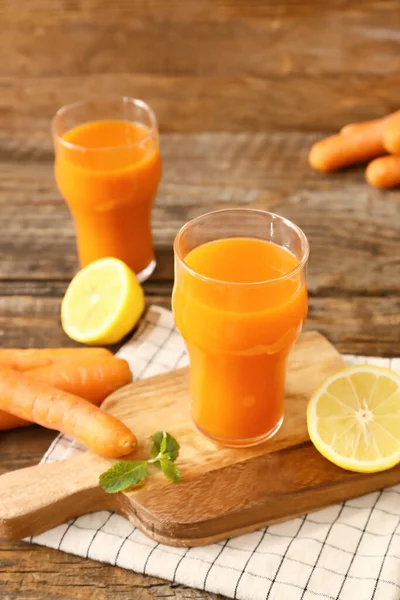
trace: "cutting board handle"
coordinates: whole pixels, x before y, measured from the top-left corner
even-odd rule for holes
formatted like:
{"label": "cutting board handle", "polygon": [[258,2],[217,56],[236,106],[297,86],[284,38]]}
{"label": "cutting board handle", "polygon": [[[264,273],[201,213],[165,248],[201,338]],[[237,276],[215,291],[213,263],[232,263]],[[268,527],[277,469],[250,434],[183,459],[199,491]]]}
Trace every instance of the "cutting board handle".
{"label": "cutting board handle", "polygon": [[0,536],[11,539],[17,539],[40,533],[68,520],[76,516],[102,509],[113,509],[114,496],[105,493],[98,485],[98,475],[110,466],[111,462],[104,458],[104,465],[99,465],[99,458],[87,452],[61,462],[38,465],[0,475]]}

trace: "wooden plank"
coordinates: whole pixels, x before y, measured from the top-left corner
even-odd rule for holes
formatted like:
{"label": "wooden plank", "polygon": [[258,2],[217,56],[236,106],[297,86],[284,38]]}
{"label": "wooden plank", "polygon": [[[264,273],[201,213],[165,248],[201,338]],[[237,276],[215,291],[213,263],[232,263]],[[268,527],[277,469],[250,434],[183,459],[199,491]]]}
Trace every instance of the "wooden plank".
{"label": "wooden plank", "polygon": [[5,600],[86,600],[166,600],[225,600],[222,596],[188,588],[149,576],[135,573],[131,571],[38,546],[34,546],[21,542],[1,541],[0,546],[2,565],[0,573],[0,595]]}
{"label": "wooden plank", "polygon": [[331,296],[326,297],[310,298],[309,313],[307,324],[307,329],[316,329],[325,335],[342,353],[377,356],[400,356],[400,299],[398,295],[386,297],[363,297],[351,296],[347,298]]}
{"label": "wooden plank", "polygon": [[334,129],[349,121],[381,115],[394,108],[400,89],[399,69],[400,65],[399,40],[400,13],[396,1],[354,3],[339,1],[324,3],[320,1],[253,2],[204,0],[200,5],[194,1],[180,0],[173,3],[118,0],[112,3],[78,0],[72,4],[63,1],[35,0],[22,12],[16,2],[5,2],[2,33],[0,126],[2,130],[22,129],[25,133],[38,126],[45,128],[54,111],[63,104],[84,97],[97,97],[109,92],[142,96],[154,106],[163,129],[176,131],[285,129],[322,130]]}
{"label": "wooden plank", "polygon": [[[211,74],[202,76],[190,75],[161,75],[128,73],[120,73],[80,75],[51,75],[40,77],[0,76],[0,125],[3,132],[21,131],[26,136],[39,128],[44,132],[48,131],[50,121],[57,109],[65,104],[85,98],[94,99],[105,94],[133,95],[147,101],[156,112],[162,131],[192,132],[197,131],[262,131],[273,130],[332,131],[349,122],[381,116],[398,108],[396,100],[400,95],[400,76],[396,73],[383,76],[379,74],[354,75],[350,74],[339,77],[335,74],[306,77],[302,75],[257,77],[251,74],[215,77]],[[391,90],[385,94],[381,90]]]}
{"label": "wooden plank", "polygon": [[[14,347],[18,348],[33,347],[49,347],[50,340],[53,347],[73,347],[78,345],[63,332],[60,319],[61,295],[57,297],[41,297],[34,290],[42,286],[41,281],[36,288],[29,282],[29,288],[32,292],[32,296],[17,296],[12,293],[12,286],[8,287],[9,293],[5,296],[0,296],[0,347]],[[149,292],[146,296],[147,305],[154,304],[170,307],[170,293],[160,296]],[[120,343],[109,347],[112,351],[116,351],[124,341]],[[57,293],[66,287],[65,282],[56,287]],[[6,288],[8,283],[4,282],[0,284],[2,290]],[[17,287],[21,286],[18,281]]]}
{"label": "wooden plank", "polygon": [[[400,356],[400,300],[398,295],[383,297],[330,295],[309,298],[309,313],[306,329],[320,331],[331,341],[340,352],[377,356]],[[0,282],[0,294],[8,287],[8,296],[0,295],[0,346],[5,347],[48,347],[50,342],[54,346],[72,346],[77,345],[65,335],[61,328],[59,316],[61,297],[41,297],[34,291],[43,284],[31,282],[17,282],[16,286],[27,285],[33,296],[13,296],[14,283]],[[145,285],[148,304],[156,304],[170,308],[171,283],[149,283]],[[57,289],[57,295],[65,285],[63,282]]]}
{"label": "wooden plank", "polygon": [[[364,183],[363,167],[356,167],[327,175],[316,172],[308,166],[307,157],[311,145],[324,137],[325,133],[307,133],[296,131],[280,132],[237,132],[163,133],[160,142],[164,169],[163,178],[165,193],[173,199],[175,187],[199,185],[199,193],[189,187],[184,191],[188,194],[187,202],[192,205],[198,202],[198,198],[207,188],[214,196],[223,188],[225,195],[217,200],[228,202],[232,200],[248,202],[255,192],[275,190],[283,194],[289,186],[296,185],[317,190],[338,190],[343,188],[343,183],[354,185]],[[34,123],[28,132],[18,129],[12,131],[2,130],[0,137],[0,204],[25,202],[27,194],[31,203],[49,204],[62,203],[54,182],[53,169],[53,151],[49,121],[44,131]],[[369,187],[363,187],[370,192],[372,198],[382,197],[382,193]],[[250,198],[244,193],[252,191]]]}
{"label": "wooden plank", "polygon": [[[9,75],[48,76],[60,73],[64,76],[100,73],[135,73],[206,76],[212,73],[214,77],[244,76],[265,77],[269,75],[290,76],[298,73],[313,76],[329,73],[352,73],[385,75],[398,73],[400,67],[398,31],[400,24],[398,5],[394,0],[383,2],[357,2],[357,6],[349,2],[264,2],[223,1],[203,0],[200,6],[193,0],[180,0],[172,3],[118,0],[111,3],[104,1],[96,2],[76,1],[71,7],[64,1],[33,0],[22,13],[15,2],[9,2],[4,16],[3,51],[0,60],[1,73]],[[48,51],[56,46],[57,52]]]}
{"label": "wooden plank", "polygon": [[35,425],[25,429],[21,429],[2,432],[0,438],[2,459],[0,467],[0,473],[4,473],[13,470],[36,464],[40,461],[43,455],[55,437],[55,432]]}
{"label": "wooden plank", "polygon": [[350,2],[337,0],[328,4],[320,1],[253,2],[204,0],[200,5],[194,1],[179,0],[172,3],[118,0],[112,3],[78,0],[72,4],[63,1],[35,0],[21,11],[18,4],[8,1],[3,12],[3,51],[0,58],[1,79],[0,124],[2,131],[22,131],[25,138],[40,129],[45,136],[51,116],[59,106],[82,97],[97,97],[108,92],[141,95],[154,106],[163,129],[176,131],[285,129],[330,130],[352,120],[379,116],[394,108],[399,89],[399,42],[397,34],[400,22],[400,14],[395,0]]}
{"label": "wooden plank", "polygon": [[[164,176],[153,214],[153,226],[159,264],[153,281],[173,280],[172,240],[181,225],[191,218],[210,210],[235,206],[245,206],[275,211],[292,219],[304,229],[310,240],[309,288],[312,295],[364,295],[397,294],[400,289],[399,241],[400,237],[400,191],[381,192],[367,186],[361,168],[326,176],[314,172],[308,167],[306,159],[308,149],[316,136],[296,133],[256,134],[165,134],[162,139],[162,152],[164,159]],[[17,145],[14,161],[3,164],[0,170],[0,249],[2,256],[0,279],[67,281],[77,269],[73,226],[67,209],[55,187],[50,159],[50,147],[43,146],[43,160],[35,160],[33,156],[26,163],[19,154],[21,146]]]}

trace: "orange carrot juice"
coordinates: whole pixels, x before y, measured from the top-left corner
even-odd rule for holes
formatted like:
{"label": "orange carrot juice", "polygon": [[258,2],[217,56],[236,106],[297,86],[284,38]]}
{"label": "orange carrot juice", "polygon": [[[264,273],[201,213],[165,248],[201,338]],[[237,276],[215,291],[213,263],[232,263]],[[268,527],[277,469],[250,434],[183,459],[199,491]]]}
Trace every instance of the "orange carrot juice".
{"label": "orange carrot juice", "polygon": [[176,260],[176,277],[173,298],[173,307],[176,324],[185,340],[190,357],[190,372],[193,419],[200,430],[217,441],[230,445],[251,445],[267,439],[277,431],[283,419],[285,375],[287,356],[305,321],[307,310],[307,292],[299,258],[286,249],[273,242],[249,237],[232,237],[207,242],[192,249],[180,260]]}
{"label": "orange carrot juice", "polygon": [[151,231],[151,210],[160,179],[161,169],[157,132],[148,125],[138,122],[117,119],[113,120],[102,119],[82,123],[62,132],[59,137],[55,136],[56,157],[55,164],[55,173],[57,184],[71,211],[75,222],[79,258],[82,266],[102,257],[111,256],[121,259],[140,275],[152,269],[155,265]]}

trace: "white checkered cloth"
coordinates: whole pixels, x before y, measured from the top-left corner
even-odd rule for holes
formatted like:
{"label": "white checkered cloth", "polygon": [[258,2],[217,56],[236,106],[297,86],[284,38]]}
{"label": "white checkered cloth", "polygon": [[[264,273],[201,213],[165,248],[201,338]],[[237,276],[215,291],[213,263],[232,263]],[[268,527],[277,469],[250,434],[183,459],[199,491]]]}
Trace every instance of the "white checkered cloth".
{"label": "white checkered cloth", "polygon": [[[400,600],[400,485],[394,487],[352,500],[233,539],[199,548],[180,548],[164,546],[149,539],[122,517],[105,511],[83,516],[27,540],[35,543],[189,586],[243,600]],[[172,315],[168,310],[153,306],[147,313],[134,337],[117,353],[131,364],[136,378],[143,378],[186,365],[188,361],[182,339],[174,326]],[[84,451],[77,443],[63,435],[59,435],[43,457],[42,462],[60,461]],[[388,366],[400,373],[400,360],[347,356],[346,361],[351,364],[368,363]]]}

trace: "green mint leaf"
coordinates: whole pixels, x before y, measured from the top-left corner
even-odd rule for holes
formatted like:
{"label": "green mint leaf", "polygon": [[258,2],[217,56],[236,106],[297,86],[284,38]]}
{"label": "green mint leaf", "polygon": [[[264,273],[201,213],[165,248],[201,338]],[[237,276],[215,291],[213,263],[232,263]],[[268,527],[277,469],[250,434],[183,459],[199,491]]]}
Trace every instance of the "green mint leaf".
{"label": "green mint leaf", "polygon": [[100,475],[99,480],[99,486],[109,493],[116,493],[125,490],[130,487],[140,483],[148,476],[148,465],[146,461],[119,461],[112,467]]}
{"label": "green mint leaf", "polygon": [[169,433],[165,432],[166,447],[165,454],[168,454],[168,456],[171,461],[175,461],[178,458],[180,446],[176,439],[172,437]]}
{"label": "green mint leaf", "polygon": [[[150,458],[153,459],[157,458],[161,454],[168,455],[171,461],[175,461],[179,454],[179,445],[175,438],[173,438],[168,432],[160,431],[156,433],[151,437],[153,444],[150,453]],[[155,466],[158,465],[154,462]]]}
{"label": "green mint leaf", "polygon": [[161,444],[163,437],[163,432],[160,431],[151,436],[151,440],[153,441],[153,444],[150,451],[150,458],[153,459],[157,457],[160,453]]}
{"label": "green mint leaf", "polygon": [[179,470],[175,463],[167,458],[162,458],[160,462],[160,467],[165,476],[171,481],[176,482],[181,479],[181,475]]}

